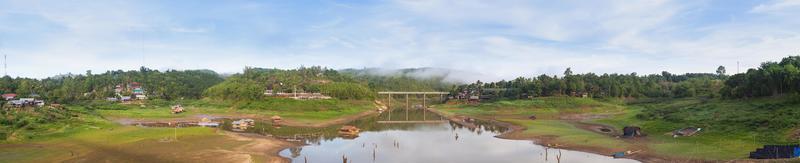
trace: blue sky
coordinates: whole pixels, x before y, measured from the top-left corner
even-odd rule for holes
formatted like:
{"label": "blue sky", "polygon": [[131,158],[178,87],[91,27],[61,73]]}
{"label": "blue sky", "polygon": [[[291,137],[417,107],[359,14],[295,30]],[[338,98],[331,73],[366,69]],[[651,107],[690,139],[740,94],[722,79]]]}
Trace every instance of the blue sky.
{"label": "blue sky", "polygon": [[560,74],[568,66],[576,72],[651,74],[667,70],[674,73],[697,72],[713,72],[719,64],[728,67],[728,72],[735,72],[737,61],[741,62],[742,71],[769,60],[775,61],[789,55],[800,55],[800,0],[732,1],[708,1],[700,0],[678,1],[663,0],[645,1],[541,1],[427,0],[341,1],[332,0],[312,1],[208,1],[186,0],[164,1],[62,1],[0,0],[0,53],[8,55],[9,75],[40,78],[66,73],[101,72],[118,69],[129,70],[144,66],[159,69],[210,69],[225,73],[239,72],[246,66],[288,68],[317,65],[333,68],[354,68],[375,67],[388,68],[437,67],[482,74],[471,79],[495,80],[542,74]]}

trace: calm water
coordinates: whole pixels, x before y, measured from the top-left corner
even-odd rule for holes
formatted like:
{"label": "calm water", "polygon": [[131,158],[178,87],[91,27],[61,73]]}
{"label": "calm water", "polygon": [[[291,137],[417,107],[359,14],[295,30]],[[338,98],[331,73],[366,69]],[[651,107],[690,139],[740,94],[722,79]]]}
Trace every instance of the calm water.
{"label": "calm water", "polygon": [[[385,113],[379,116],[370,117],[350,123],[359,127],[362,131],[357,138],[351,139],[342,138],[335,136],[335,132],[326,132],[337,129],[337,127],[322,129],[327,131],[316,138],[305,140],[311,145],[283,150],[280,155],[291,159],[295,162],[342,162],[342,156],[347,157],[351,162],[358,163],[376,162],[381,163],[416,163],[429,162],[444,163],[451,162],[455,163],[472,162],[480,163],[491,162],[518,162],[522,163],[541,162],[557,162],[556,157],[561,152],[561,162],[570,163],[625,162],[639,162],[634,160],[624,159],[616,159],[606,156],[582,152],[556,149],[550,149],[534,144],[530,141],[498,139],[494,137],[507,129],[483,123],[479,124],[479,128],[466,128],[454,123],[422,124],[378,124],[376,120],[388,120],[390,115],[392,120],[405,120],[408,114],[409,120],[440,119],[439,117],[430,113],[425,114],[421,110],[411,111],[407,114],[404,110],[396,110],[390,114]],[[294,128],[272,128],[272,131],[283,130],[303,130]]]}

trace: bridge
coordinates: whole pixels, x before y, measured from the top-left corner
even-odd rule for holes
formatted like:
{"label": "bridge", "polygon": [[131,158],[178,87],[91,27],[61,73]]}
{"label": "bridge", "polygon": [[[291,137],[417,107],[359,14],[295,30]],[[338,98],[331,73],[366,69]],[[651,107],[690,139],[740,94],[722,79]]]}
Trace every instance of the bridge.
{"label": "bridge", "polygon": [[[405,96],[406,105],[405,106],[406,116],[405,121],[395,121],[391,120],[391,113],[389,113],[389,120],[385,121],[378,121],[378,123],[445,123],[449,121],[443,119],[435,120],[427,120],[425,115],[428,111],[427,105],[427,101],[428,95],[438,95],[440,101],[444,101],[444,95],[450,94],[447,92],[404,92],[386,91],[384,92],[378,92],[378,95],[387,95],[387,107],[391,108],[392,100],[396,94],[397,95]],[[410,102],[410,95],[414,95],[417,96],[422,95],[423,121],[413,121],[409,120],[408,111],[411,105]]]}

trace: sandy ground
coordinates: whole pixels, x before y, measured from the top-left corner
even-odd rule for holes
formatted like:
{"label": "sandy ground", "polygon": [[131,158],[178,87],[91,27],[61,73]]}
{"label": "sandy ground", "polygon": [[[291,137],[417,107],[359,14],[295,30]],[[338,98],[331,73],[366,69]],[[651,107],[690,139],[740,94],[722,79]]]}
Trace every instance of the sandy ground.
{"label": "sandy ground", "polygon": [[[249,143],[230,149],[210,149],[197,152],[194,151],[185,153],[186,157],[182,157],[181,160],[203,160],[202,162],[255,162],[286,163],[291,161],[289,159],[279,156],[279,152],[290,147],[302,146],[302,144],[298,144],[274,138],[248,133],[240,133],[223,131],[225,136],[230,138],[234,141],[244,141]],[[118,123],[129,125],[140,123],[167,122],[196,122],[204,118],[214,119],[215,118],[247,118],[264,120],[265,117],[253,115],[195,115],[190,117],[157,119],[145,119],[117,118],[112,120]],[[280,124],[287,126],[306,127],[326,127],[345,123],[367,116],[378,113],[372,110],[353,115],[346,116],[318,123],[302,123],[286,119]],[[83,162],[80,160],[74,160],[72,161]]]}
{"label": "sandy ground", "polygon": [[246,141],[251,142],[244,145],[237,147],[232,150],[222,150],[223,153],[227,153],[225,156],[233,158],[226,158],[221,160],[242,160],[240,161],[230,161],[233,162],[251,162],[255,160],[250,157],[255,156],[260,156],[265,158],[265,162],[272,163],[287,163],[291,161],[278,155],[284,149],[302,145],[288,142],[268,137],[266,137],[254,134],[249,134],[226,132],[225,135],[232,138],[237,141]]}

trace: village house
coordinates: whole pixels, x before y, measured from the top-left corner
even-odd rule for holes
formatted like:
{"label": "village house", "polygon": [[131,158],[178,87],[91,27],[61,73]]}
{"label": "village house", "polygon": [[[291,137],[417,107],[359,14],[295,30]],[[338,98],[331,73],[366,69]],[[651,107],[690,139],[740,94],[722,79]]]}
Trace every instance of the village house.
{"label": "village house", "polygon": [[43,107],[45,104],[46,103],[42,100],[34,100],[33,105],[37,107]]}
{"label": "village house", "polygon": [[10,100],[12,101],[8,101],[8,106],[15,107],[24,107],[24,102],[23,102],[20,100]]}
{"label": "village house", "polygon": [[16,98],[17,94],[11,93],[5,93],[7,94],[2,94],[2,98],[7,101],[14,100],[12,99]]}
{"label": "village house", "polygon": [[30,106],[43,107],[45,104],[46,103],[42,100],[37,100],[34,98],[21,98],[18,100],[14,100],[8,101],[8,104],[13,107],[26,107]]}
{"label": "village house", "polygon": [[136,99],[139,100],[146,100],[147,98],[147,96],[143,94],[139,94],[135,95]]}
{"label": "village house", "polygon": [[474,96],[470,96],[468,100],[468,102],[472,104],[476,104],[480,102],[480,100],[481,100],[479,96],[473,95]]}
{"label": "village house", "polygon": [[325,94],[319,93],[311,93],[299,92],[291,93],[277,92],[273,90],[269,89],[265,90],[264,95],[272,97],[285,98],[290,98],[298,100],[310,100],[327,99],[331,99],[332,97],[324,95]]}
{"label": "village house", "polygon": [[122,86],[123,85],[119,85],[119,84],[115,86],[114,90],[116,94],[121,94],[124,90]]}

